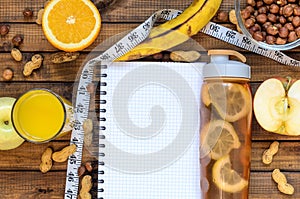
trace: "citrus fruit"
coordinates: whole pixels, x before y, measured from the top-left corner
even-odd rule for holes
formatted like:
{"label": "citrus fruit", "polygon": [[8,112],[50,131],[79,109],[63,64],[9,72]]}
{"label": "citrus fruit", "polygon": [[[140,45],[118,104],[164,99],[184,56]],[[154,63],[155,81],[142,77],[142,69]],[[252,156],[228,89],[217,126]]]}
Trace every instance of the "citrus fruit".
{"label": "citrus fruit", "polygon": [[[246,115],[249,111],[251,109],[249,109],[251,102],[251,97],[246,88],[243,86],[239,84],[235,83],[209,83],[211,84],[207,84],[208,88],[208,92],[204,93],[201,94],[204,95],[209,95],[212,104],[215,108],[222,118],[229,122],[234,122],[240,119]],[[202,95],[202,99],[204,98]]]}
{"label": "citrus fruit", "polygon": [[219,159],[225,155],[229,154],[231,150],[235,148],[239,148],[241,144],[234,128],[231,124],[225,121],[221,120],[213,120],[205,125],[202,130],[200,135],[201,137],[201,156],[204,155],[204,156],[210,154],[212,159],[216,159],[215,160]]}
{"label": "citrus fruit", "polygon": [[227,156],[224,156],[220,159],[216,161],[213,167],[212,174],[214,183],[218,186],[217,187],[226,192],[233,193],[238,192],[244,189],[248,184],[247,180],[243,179],[236,171],[231,168],[231,164],[229,155],[225,155]]}
{"label": "citrus fruit", "polygon": [[12,107],[16,99],[15,98],[7,97],[1,97],[0,100],[0,150],[8,150],[16,148],[21,145],[24,141],[17,133],[14,128],[11,121],[11,113]]}
{"label": "citrus fruit", "polygon": [[69,52],[79,51],[87,47],[92,44],[97,37],[100,31],[101,23],[101,18],[99,12],[93,3],[89,0],[51,0],[45,8],[42,20],[43,31],[48,41],[55,47],[61,50]]}

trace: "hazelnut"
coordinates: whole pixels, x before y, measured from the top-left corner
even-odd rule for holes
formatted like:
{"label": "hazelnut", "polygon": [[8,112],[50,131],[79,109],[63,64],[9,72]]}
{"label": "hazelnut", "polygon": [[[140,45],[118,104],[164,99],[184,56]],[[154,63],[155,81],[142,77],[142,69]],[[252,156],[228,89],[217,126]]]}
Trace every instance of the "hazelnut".
{"label": "hazelnut", "polygon": [[294,15],[296,16],[300,16],[300,6],[298,6],[294,8],[293,11]]}
{"label": "hazelnut", "polygon": [[284,16],[280,16],[279,18],[279,22],[282,24],[285,24],[287,20],[286,19]]}
{"label": "hazelnut", "polygon": [[[264,2],[261,0],[256,2],[256,7],[258,8],[264,5]],[[274,1],[272,0],[266,0],[269,1]]]}
{"label": "hazelnut", "polygon": [[253,36],[253,40],[254,39],[257,41],[264,41],[264,36],[262,32],[261,31],[257,31],[255,33],[254,31],[252,38]]}
{"label": "hazelnut", "polygon": [[293,7],[290,5],[285,5],[283,8],[283,15],[286,17],[290,17],[293,13]]}
{"label": "hazelnut", "polygon": [[300,27],[299,27],[295,29],[295,32],[298,38],[300,38]]}
{"label": "hazelnut", "polygon": [[251,18],[250,18],[246,20],[244,24],[246,28],[248,28],[252,27],[255,23],[255,21]]}
{"label": "hazelnut", "polygon": [[272,23],[271,22],[267,22],[263,24],[262,27],[265,31],[266,30],[268,26],[272,25]]}
{"label": "hazelnut", "polygon": [[286,27],[289,31],[293,31],[294,29],[294,25],[293,27],[292,23],[287,23],[283,26]]}
{"label": "hazelnut", "polygon": [[291,31],[288,36],[288,42],[292,42],[296,40],[297,40],[297,36],[295,31]]}
{"label": "hazelnut", "polygon": [[279,29],[283,27],[282,24],[278,23],[274,24],[273,25],[278,29]]}
{"label": "hazelnut", "polygon": [[287,40],[288,39],[284,38],[279,37],[277,38],[275,43],[279,45],[283,45],[286,44]]}
{"label": "hazelnut", "polygon": [[161,60],[163,58],[163,54],[161,53],[155,53],[157,54],[153,54],[152,56],[154,60]]}
{"label": "hazelnut", "polygon": [[86,162],[85,165],[85,167],[88,172],[92,172],[93,168],[92,163],[90,162]]}
{"label": "hazelnut", "polygon": [[266,14],[268,12],[268,8],[265,6],[263,6],[259,8],[258,11],[260,14]]}
{"label": "hazelnut", "polygon": [[79,177],[83,175],[84,174],[86,170],[85,166],[81,165],[78,169],[77,173]]}
{"label": "hazelnut", "polygon": [[8,25],[4,25],[6,24],[0,26],[0,35],[3,36],[7,35],[9,32],[10,26]]}
{"label": "hazelnut", "polygon": [[23,11],[24,18],[25,17],[32,17],[33,15],[33,10],[29,8],[25,8]]}
{"label": "hazelnut", "polygon": [[276,40],[277,39],[273,36],[271,35],[267,35],[269,36],[266,36],[266,43],[271,44],[275,44]]}
{"label": "hazelnut", "polygon": [[0,45],[2,50],[2,47],[4,51],[11,51],[12,47],[12,43],[8,41],[4,41],[1,46],[1,43]]}
{"label": "hazelnut", "polygon": [[267,19],[271,22],[275,23],[277,20],[277,16],[274,14],[270,13],[269,15],[268,13]]}
{"label": "hazelnut", "polygon": [[20,46],[23,42],[23,36],[19,34],[16,35],[12,38],[12,42],[14,46]]}
{"label": "hazelnut", "polygon": [[250,13],[254,13],[254,7],[253,7],[249,5],[248,6],[247,5],[245,9],[247,9]]}
{"label": "hazelnut", "polygon": [[296,27],[300,26],[300,16],[297,16],[293,17],[292,23],[294,26],[295,27]]}
{"label": "hazelnut", "polygon": [[276,3],[281,6],[283,6],[287,4],[287,0],[276,0]]}
{"label": "hazelnut", "polygon": [[268,26],[266,30],[268,34],[272,35],[276,35],[278,32],[278,28],[273,25],[269,26]]}
{"label": "hazelnut", "polygon": [[265,14],[259,14],[256,18],[256,19],[258,23],[263,24],[267,21],[267,15]]}
{"label": "hazelnut", "polygon": [[254,26],[250,27],[249,31],[252,36],[253,34],[253,33],[257,31],[261,31],[261,27],[257,24],[254,24]]}
{"label": "hazelnut", "polygon": [[285,38],[288,37],[289,33],[288,29],[286,27],[282,27],[280,28],[278,33],[281,38]]}
{"label": "hazelnut", "polygon": [[279,7],[279,6],[275,4],[271,4],[269,8],[270,13],[277,14],[278,13],[280,8]]}
{"label": "hazelnut", "polygon": [[268,4],[268,5],[273,3],[275,1],[271,0],[263,0],[264,3]]}
{"label": "hazelnut", "polygon": [[295,0],[288,0],[289,3],[295,3],[297,1]]}
{"label": "hazelnut", "polygon": [[251,14],[249,10],[245,9],[244,9],[241,11],[241,15],[243,19],[245,19],[249,18]]}
{"label": "hazelnut", "polygon": [[287,17],[287,21],[292,22],[294,16],[289,16],[291,17]]}
{"label": "hazelnut", "polygon": [[247,4],[251,6],[255,6],[256,4],[255,0],[247,0]]}
{"label": "hazelnut", "polygon": [[223,22],[228,22],[229,18],[229,17],[228,13],[224,11],[219,11],[221,12],[218,12],[217,16],[217,20]]}
{"label": "hazelnut", "polygon": [[7,68],[5,69],[4,70],[2,76],[5,81],[9,81],[12,80],[14,74],[12,69],[11,68]]}
{"label": "hazelnut", "polygon": [[283,7],[280,7],[279,11],[279,15],[283,15]]}

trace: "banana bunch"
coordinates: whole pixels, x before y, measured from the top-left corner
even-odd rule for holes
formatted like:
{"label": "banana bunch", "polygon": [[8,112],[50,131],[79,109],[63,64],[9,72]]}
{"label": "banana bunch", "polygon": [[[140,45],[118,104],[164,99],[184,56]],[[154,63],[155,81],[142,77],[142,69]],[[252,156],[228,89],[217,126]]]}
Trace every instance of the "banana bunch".
{"label": "banana bunch", "polygon": [[194,0],[190,6],[184,10],[184,12],[177,17],[158,26],[153,28],[148,38],[143,42],[121,57],[116,60],[119,61],[123,61],[139,59],[148,56],[152,55],[171,48],[180,44],[188,40],[192,36],[198,33],[214,16],[218,10],[221,4],[222,0]]}

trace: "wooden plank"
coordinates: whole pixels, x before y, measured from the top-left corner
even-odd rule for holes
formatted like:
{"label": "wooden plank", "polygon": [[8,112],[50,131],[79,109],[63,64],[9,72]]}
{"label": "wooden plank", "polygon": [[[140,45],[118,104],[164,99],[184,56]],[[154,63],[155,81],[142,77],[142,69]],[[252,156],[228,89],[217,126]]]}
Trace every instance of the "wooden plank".
{"label": "wooden plank", "polygon": [[[65,185],[65,171],[50,172],[46,174],[42,174],[39,172],[32,171],[24,172],[14,172],[0,171],[0,185],[0,199],[22,198],[35,199],[35,198],[46,199],[59,199],[63,198],[64,191]],[[279,192],[275,183],[271,178],[271,172],[252,172],[250,178],[249,199],[263,199],[278,198],[283,199],[296,198],[300,198],[300,174],[292,172],[283,172],[287,177],[289,183],[293,185],[295,189],[295,192],[293,196],[284,195]],[[97,185],[94,182],[92,190],[92,194],[96,196]]]}
{"label": "wooden plank", "polygon": [[57,83],[45,82],[39,82],[41,83],[35,82],[31,82],[27,83],[21,82],[17,82],[5,83],[1,82],[0,85],[0,97],[6,97],[4,96],[14,97],[16,98],[26,91],[33,88],[44,88],[53,90],[53,91],[71,101],[72,101],[73,84],[71,83],[55,82]]}
{"label": "wooden plank", "polygon": [[[47,143],[41,144],[34,144],[29,142],[25,142],[19,147],[15,149],[7,151],[0,151],[0,170],[14,171],[18,170],[27,171],[39,171],[39,166],[41,162],[40,158],[47,147],[51,147],[54,151],[58,151],[65,147],[69,145],[69,134],[63,138],[58,139],[58,140]],[[96,157],[92,156],[90,151],[86,148],[84,148],[83,153],[83,157],[82,162],[91,161],[96,161]],[[58,163],[54,162],[51,171],[66,170],[67,166],[67,162]]]}
{"label": "wooden plank", "polygon": [[[119,21],[128,22],[135,22],[144,20],[157,10],[168,8],[183,10],[189,5],[191,4],[192,0],[188,0],[184,1],[177,0],[168,2],[169,1],[152,0],[154,1],[145,0],[141,0],[137,1],[133,0],[125,0],[127,1],[120,0],[116,0],[116,3],[112,6],[104,9],[100,9],[101,17],[104,22],[115,22]],[[45,0],[38,0],[33,2],[28,0],[23,1],[21,0],[1,0],[0,15],[0,22],[14,22],[31,23],[35,22],[35,19],[39,9],[43,8]],[[22,13],[25,7],[31,8],[34,12],[34,16],[28,19],[24,18]]]}
{"label": "wooden plank", "polygon": [[[76,79],[88,57],[92,56],[85,52],[80,55],[78,59],[72,62],[65,63],[59,64],[54,64],[50,61],[50,57],[52,53],[46,52],[39,52],[44,58],[43,64],[40,69],[34,70],[32,75],[25,77],[22,75],[23,68],[27,60],[32,56],[31,52],[24,52],[25,59],[21,62],[14,61],[9,53],[0,53],[0,60],[2,60],[2,64],[0,66],[1,75],[4,69],[8,67],[14,70],[13,82],[26,81],[34,81],[38,82],[42,81],[55,82],[59,81],[70,82],[74,82]],[[245,53],[241,52],[246,56],[247,60],[247,64],[251,66],[252,73],[252,77],[251,79],[252,83],[264,81],[268,78],[282,76],[280,77],[291,76],[294,78],[300,79],[300,67],[285,66],[265,57],[260,56],[258,60],[257,55],[249,53]],[[2,75],[0,77],[0,82],[3,81]],[[203,56],[206,56],[206,52],[204,52]],[[100,54],[99,52],[96,54]]]}
{"label": "wooden plank", "polygon": [[[27,142],[23,143],[20,147],[9,151],[0,151],[0,170],[39,170],[40,158],[43,152],[47,147],[51,147],[54,151],[58,151],[65,146],[69,145],[69,136],[67,136],[58,140],[43,144],[35,144]],[[266,165],[262,163],[261,157],[263,152],[267,149],[272,141],[268,142],[252,142],[252,148],[251,171],[255,172],[258,171],[271,171],[276,168],[278,168],[287,171],[300,171],[300,151],[298,150],[300,147],[300,142],[295,142],[279,141],[280,145],[278,153],[274,157],[273,161],[270,165]],[[91,152],[91,151],[85,148],[83,154],[83,162],[90,160],[95,161],[96,159]],[[52,171],[62,170],[66,170],[66,162],[62,163],[54,163]]]}
{"label": "wooden plank", "polygon": [[300,175],[299,173],[289,172],[284,172],[287,178],[289,183],[293,185],[295,189],[295,193],[291,196],[282,194],[278,191],[276,183],[271,179],[271,172],[252,172],[250,175],[250,188],[249,199],[277,199],[300,198]]}
{"label": "wooden plank", "polygon": [[[0,37],[0,52],[5,50],[3,48],[3,43],[10,42],[14,35],[19,34],[24,35],[24,41],[20,48],[21,51],[37,52],[44,51],[49,51],[53,52],[58,50],[48,42],[43,33],[41,26],[36,24],[8,24],[11,26],[9,34],[3,37]],[[118,35],[124,35],[129,31],[137,27],[140,24],[136,24],[118,23],[111,24],[103,23],[100,33],[98,37],[92,45],[83,51],[89,52],[96,47],[102,47],[104,49],[114,43],[109,41],[108,39],[117,38]],[[219,48],[226,49],[231,49],[243,52],[248,52],[225,42],[216,39],[203,33],[199,33],[191,38],[196,41],[205,49],[207,50]],[[285,52],[299,52],[300,50],[298,47],[293,49]],[[224,24],[227,28],[235,29],[235,25]],[[298,58],[296,54],[294,54],[294,58]],[[106,43],[104,44],[104,40]]]}
{"label": "wooden plank", "polygon": [[[183,10],[189,6],[192,2],[192,0],[184,0],[186,1],[178,0],[169,1],[151,0],[153,1],[145,0],[141,0],[137,1],[133,0],[116,0],[114,4],[107,7],[103,8],[98,7],[100,11],[103,22],[142,22],[154,12],[158,10],[165,9],[174,9]],[[47,0],[37,0],[33,3],[32,1],[27,0],[23,1],[19,0],[2,0],[0,10],[0,22],[7,22],[30,23],[34,23],[38,10],[44,7],[44,3]],[[234,9],[234,2],[230,0],[223,0],[220,10],[227,11]],[[31,8],[34,12],[34,17],[25,19],[22,13],[25,7]],[[110,2],[105,0],[104,0],[104,2]]]}

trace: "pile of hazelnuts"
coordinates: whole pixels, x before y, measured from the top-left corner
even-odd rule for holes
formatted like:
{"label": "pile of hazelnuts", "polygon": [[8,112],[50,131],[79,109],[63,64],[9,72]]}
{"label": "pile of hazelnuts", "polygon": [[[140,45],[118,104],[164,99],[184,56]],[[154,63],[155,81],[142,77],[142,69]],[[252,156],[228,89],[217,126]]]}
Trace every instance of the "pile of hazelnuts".
{"label": "pile of hazelnuts", "polygon": [[244,21],[244,25],[255,40],[265,42],[268,44],[272,44],[283,45],[294,41],[300,38],[300,0],[247,0],[247,6],[241,11],[241,15]]}

